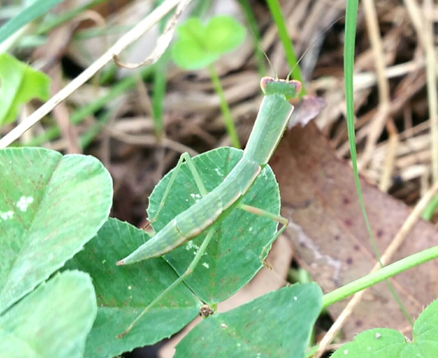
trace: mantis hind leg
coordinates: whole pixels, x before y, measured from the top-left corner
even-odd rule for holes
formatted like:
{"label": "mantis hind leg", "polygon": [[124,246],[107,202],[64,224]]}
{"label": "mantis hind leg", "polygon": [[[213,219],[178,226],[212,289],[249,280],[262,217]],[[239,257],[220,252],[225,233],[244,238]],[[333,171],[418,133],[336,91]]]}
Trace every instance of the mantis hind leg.
{"label": "mantis hind leg", "polygon": [[185,160],[189,169],[194,178],[196,184],[202,196],[208,195],[208,193],[197,169],[193,161],[193,160],[187,152],[186,152],[181,155],[175,168],[174,169],[168,184],[167,185],[165,191],[161,200],[158,208],[153,218],[148,220],[148,222],[143,229],[145,230],[157,219],[159,214],[164,206],[171,189],[182,165]]}
{"label": "mantis hind leg", "polygon": [[183,281],[193,272],[199,261],[204,254],[208,245],[212,238],[215,232],[212,227],[208,232],[206,237],[191,263],[187,269],[183,274],[161,293],[140,313],[123,333],[119,334],[116,338],[121,338],[126,335],[145,314],[158,302],[167,294]]}
{"label": "mantis hind leg", "polygon": [[[289,221],[285,218],[279,215],[270,213],[270,212],[251,206],[243,204],[238,204],[238,208],[245,211],[259,216],[268,218],[282,225],[282,227],[277,232],[272,242],[274,242],[283,232],[287,228]],[[262,251],[259,257],[264,266],[271,268],[265,261],[265,257],[270,246],[265,246]]]}

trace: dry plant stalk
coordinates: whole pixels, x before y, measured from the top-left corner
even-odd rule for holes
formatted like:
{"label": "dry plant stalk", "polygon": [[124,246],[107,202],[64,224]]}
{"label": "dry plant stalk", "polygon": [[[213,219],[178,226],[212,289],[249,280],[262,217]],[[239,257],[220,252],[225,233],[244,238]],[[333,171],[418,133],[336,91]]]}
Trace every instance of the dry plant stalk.
{"label": "dry plant stalk", "polygon": [[168,47],[172,39],[176,26],[178,20],[181,15],[191,0],[181,0],[181,1],[172,17],[168,22],[164,30],[162,35],[157,39],[157,45],[151,54],[145,60],[140,63],[136,64],[125,64],[119,59],[118,54],[114,54],[114,62],[120,67],[131,69],[135,69],[144,66],[150,65],[154,63],[163,55],[165,51]]}
{"label": "dry plant stalk", "polygon": [[[0,141],[0,149],[6,147],[21,136],[25,132],[46,115],[53,110],[53,108],[63,101],[108,63],[113,60],[114,56],[119,54],[128,46],[140,37],[159,21],[178,4],[178,8],[186,6],[191,0],[166,0],[163,4],[158,7],[132,29],[122,37],[106,52],[98,59],[56,94],[48,101],[40,107],[4,137]],[[156,55],[155,49],[152,55]],[[162,50],[159,43],[158,46]]]}

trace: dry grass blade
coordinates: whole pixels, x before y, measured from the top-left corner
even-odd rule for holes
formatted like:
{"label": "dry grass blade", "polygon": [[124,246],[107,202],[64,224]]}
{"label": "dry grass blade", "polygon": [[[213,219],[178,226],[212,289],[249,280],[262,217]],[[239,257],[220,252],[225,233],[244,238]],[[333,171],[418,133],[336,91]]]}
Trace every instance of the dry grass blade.
{"label": "dry grass blade", "polygon": [[437,101],[438,99],[436,79],[437,74],[436,69],[436,60],[433,34],[434,32],[434,23],[431,15],[433,12],[433,4],[431,0],[424,0],[424,17],[425,21],[424,42],[426,55],[427,85],[428,101],[430,121],[431,137],[432,165],[432,174],[434,182],[438,180],[438,105]]}
{"label": "dry grass blade", "polygon": [[380,32],[375,5],[373,0],[365,0],[363,3],[368,31],[375,61],[377,79],[379,91],[379,106],[375,117],[370,126],[365,151],[362,157],[359,166],[363,166],[368,163],[375,149],[377,141],[382,131],[384,123],[390,136],[390,146],[388,149],[385,165],[380,182],[380,189],[384,191],[388,190],[393,169],[394,161],[395,148],[398,142],[397,130],[392,118],[389,117],[390,109],[390,102],[389,85],[388,80],[385,74],[386,68],[382,43],[380,36]]}

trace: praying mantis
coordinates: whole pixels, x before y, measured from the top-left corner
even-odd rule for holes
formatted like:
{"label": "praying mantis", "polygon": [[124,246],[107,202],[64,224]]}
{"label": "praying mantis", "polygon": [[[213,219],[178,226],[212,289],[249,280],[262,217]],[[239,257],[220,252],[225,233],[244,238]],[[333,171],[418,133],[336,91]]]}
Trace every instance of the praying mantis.
{"label": "praying mantis", "polygon": [[[165,226],[149,240],[128,256],[117,262],[117,265],[125,265],[161,256],[173,250],[187,241],[192,239],[203,232],[207,232],[206,237],[186,271],[150,303],[134,320],[130,325],[118,338],[125,336],[143,316],[159,301],[169,292],[192,273],[205,251],[215,232],[211,226],[224,215],[225,210],[237,202],[246,194],[262,170],[268,163],[288,125],[294,109],[289,100],[297,96],[301,89],[301,82],[294,80],[281,80],[268,77],[263,77],[260,83],[264,96],[261,106],[242,158],[223,181],[223,182],[210,192],[207,191],[192,159],[187,153],[182,154],[172,175],[154,217],[149,222],[153,222],[158,216],[168,196],[182,163],[185,161],[192,175],[201,194],[202,198],[188,209],[178,215]],[[288,220],[282,216],[268,212],[262,209],[240,203],[236,207],[253,214],[268,218],[282,225],[275,235],[274,240],[287,228]],[[263,262],[263,252],[259,256]]]}

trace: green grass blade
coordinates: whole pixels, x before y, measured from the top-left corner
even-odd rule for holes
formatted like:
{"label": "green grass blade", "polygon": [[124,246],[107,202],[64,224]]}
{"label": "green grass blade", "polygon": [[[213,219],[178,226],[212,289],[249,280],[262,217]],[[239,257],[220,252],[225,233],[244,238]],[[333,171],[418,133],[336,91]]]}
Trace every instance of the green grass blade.
{"label": "green grass blade", "polygon": [[[152,106],[153,114],[152,112],[154,132],[157,139],[160,142],[164,135],[163,113],[164,111],[164,103],[167,85],[167,69],[170,58],[170,51],[165,51],[154,67],[153,91],[152,94]],[[159,31],[161,35],[164,31],[165,27],[170,18],[171,14],[169,14],[159,21]],[[156,7],[162,4],[164,0],[156,0],[154,5]]]}
{"label": "green grass blade", "polygon": [[167,71],[168,63],[170,58],[169,53],[167,50],[156,64],[154,78],[154,82],[152,102],[153,114],[153,121],[154,131],[155,135],[159,141],[163,138],[164,134],[163,114],[164,110],[164,105],[167,83]]}
{"label": "green grass blade", "polygon": [[239,139],[231,114],[230,109],[226,100],[222,85],[219,77],[213,65],[208,66],[208,67],[214,88],[216,93],[219,97],[220,101],[220,106],[226,128],[227,132],[231,139],[232,145],[236,148],[241,148]]}
{"label": "green grass blade", "polygon": [[423,211],[422,215],[422,219],[429,221],[431,220],[433,215],[435,211],[438,206],[438,196],[434,196]]}
{"label": "green grass blade", "polygon": [[347,128],[350,151],[354,174],[355,182],[361,208],[369,236],[371,240],[375,254],[381,265],[380,255],[377,248],[372,230],[369,222],[364,203],[361,188],[357,164],[357,155],[355,141],[354,110],[354,101],[353,97],[354,93],[353,84],[354,60],[355,45],[356,27],[358,0],[354,0],[347,3],[346,12],[345,39],[344,60],[345,90],[347,121]]}
{"label": "green grass blade", "polygon": [[[355,141],[354,114],[353,85],[354,58],[355,48],[356,25],[358,5],[358,0],[352,0],[347,2],[346,11],[345,39],[344,60],[345,92],[347,120],[347,129],[351,156],[355,181],[360,205],[368,233],[377,259],[381,267],[383,267],[380,256],[365,208],[360,182],[357,164],[357,155]],[[403,305],[389,281],[385,281],[403,313],[412,326],[412,320]]]}
{"label": "green grass blade", "polygon": [[65,0],[38,0],[24,10],[17,16],[13,18],[5,24],[0,28],[0,44],[6,40],[17,31],[24,26],[47,12],[55,6],[64,1]]}
{"label": "green grass blade", "polygon": [[279,36],[284,48],[285,52],[290,68],[293,69],[292,74],[293,78],[301,82],[303,86],[300,96],[301,97],[306,94],[304,86],[304,80],[299,67],[297,64],[297,59],[294,50],[293,45],[289,37],[285,23],[278,0],[267,0],[270,11],[278,29]]}
{"label": "green grass blade", "polygon": [[[122,94],[127,92],[137,84],[138,78],[137,76],[132,76],[123,79],[112,86],[108,93],[99,98],[95,101],[81,108],[73,113],[70,118],[71,123],[76,124],[80,123],[88,116],[92,115],[103,107],[108,103],[118,98]],[[38,146],[59,136],[60,130],[58,126],[54,126],[49,128],[42,134],[32,139],[27,143],[23,146]],[[154,68],[154,65],[143,68],[139,76],[143,79],[150,76]]]}
{"label": "green grass blade", "polygon": [[265,55],[260,45],[261,41],[261,37],[260,32],[258,28],[257,19],[256,19],[251,5],[250,5],[248,0],[238,0],[243,11],[244,12],[249,29],[253,36],[254,47],[255,53],[255,58],[258,70],[260,77],[266,76],[267,72]]}
{"label": "green grass blade", "polygon": [[93,0],[93,1],[73,9],[67,12],[60,14],[55,18],[40,25],[37,29],[35,35],[40,35],[45,34],[52,29],[70,20],[76,16],[100,4],[109,1],[107,0]]}
{"label": "green grass blade", "polygon": [[190,16],[202,18],[206,15],[212,4],[212,0],[194,0],[196,1],[191,1],[193,2],[192,7],[193,9]]}

